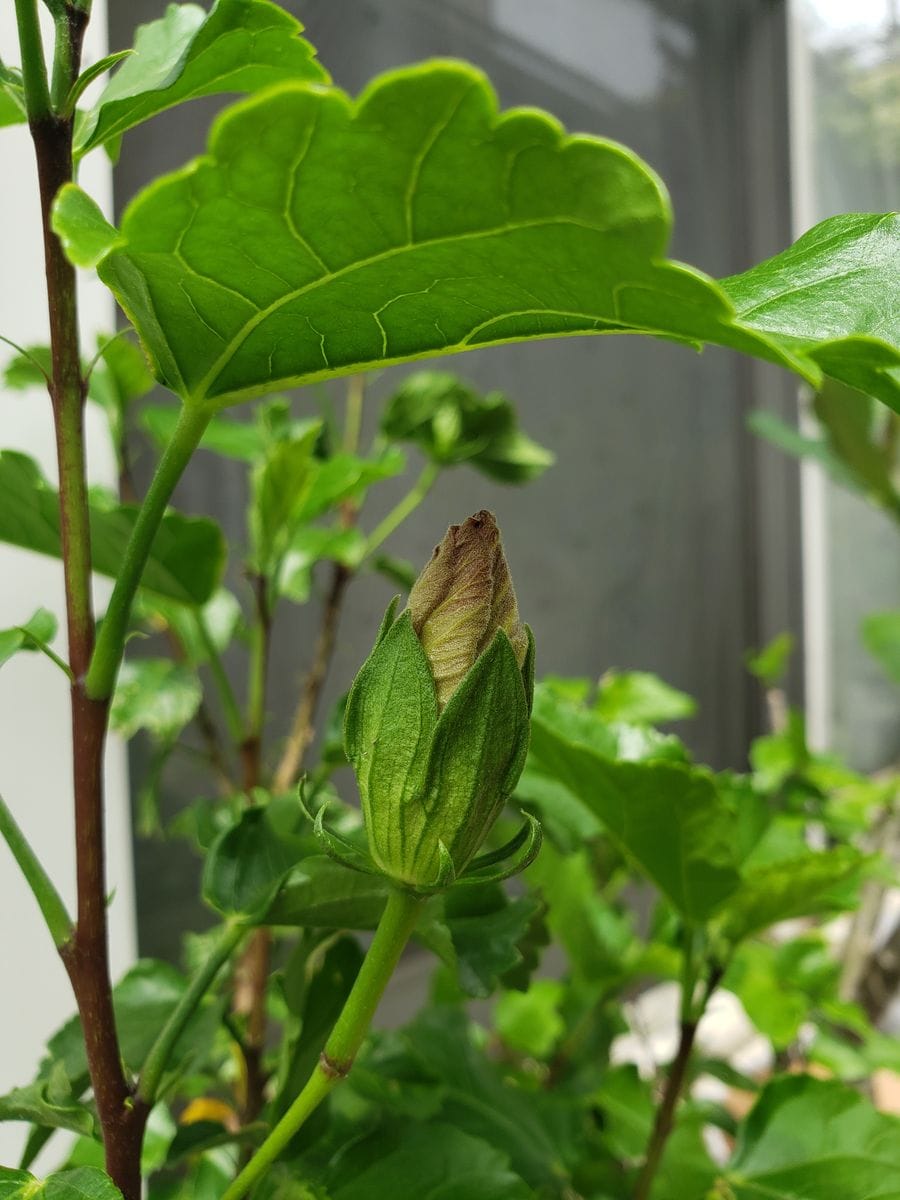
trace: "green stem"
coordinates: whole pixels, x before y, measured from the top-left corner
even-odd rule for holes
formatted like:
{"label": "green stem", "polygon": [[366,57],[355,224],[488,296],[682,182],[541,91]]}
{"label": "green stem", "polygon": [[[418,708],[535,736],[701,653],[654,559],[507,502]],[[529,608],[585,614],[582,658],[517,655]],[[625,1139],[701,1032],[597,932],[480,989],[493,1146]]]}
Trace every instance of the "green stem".
{"label": "green stem", "polygon": [[140,1073],[137,1089],[137,1096],[149,1106],[155,1102],[164,1073],[174,1047],[204,996],[211,986],[222,967],[227,963],[248,931],[248,926],[229,923],[224,927],[207,960],[196,974],[158,1036],[145,1061]]}
{"label": "green stem", "polygon": [[437,479],[440,467],[431,462],[427,462],[413,487],[376,527],[367,539],[362,559],[368,558],[411,514],[425,498]]}
{"label": "green stem", "polygon": [[63,110],[74,79],[72,55],[72,44],[70,38],[70,22],[68,13],[64,10],[55,20],[55,44],[51,86],[51,99],[54,110],[59,114]]}
{"label": "green stem", "polygon": [[269,580],[261,574],[253,579],[257,613],[251,631],[249,678],[246,724],[248,741],[258,742],[264,729],[270,624],[269,597]]}
{"label": "green stem", "polygon": [[372,942],[353,987],[316,1067],[302,1091],[250,1161],[223,1195],[222,1200],[240,1200],[264,1174],[312,1113],[349,1072],[386,986],[415,927],[424,901],[409,892],[392,891]]}
{"label": "green stem", "polygon": [[123,654],[133,600],[160,524],[173,491],[208,423],[211,413],[200,407],[184,405],[171,440],[160,462],[139,512],[98,637],[86,679],[86,692],[93,699],[106,699],[111,695]]}
{"label": "green stem", "polygon": [[22,64],[23,85],[29,122],[33,123],[49,116],[52,111],[36,0],[16,0],[16,14]]}
{"label": "green stem", "polygon": [[71,940],[73,932],[73,923],[62,900],[1,795],[0,796],[0,833],[6,842],[34,896],[55,945],[59,949]]}
{"label": "green stem", "polygon": [[243,720],[238,702],[219,653],[201,610],[195,608],[194,615],[199,635],[208,656],[210,669],[218,690],[230,736],[236,745],[240,743],[244,735]]}

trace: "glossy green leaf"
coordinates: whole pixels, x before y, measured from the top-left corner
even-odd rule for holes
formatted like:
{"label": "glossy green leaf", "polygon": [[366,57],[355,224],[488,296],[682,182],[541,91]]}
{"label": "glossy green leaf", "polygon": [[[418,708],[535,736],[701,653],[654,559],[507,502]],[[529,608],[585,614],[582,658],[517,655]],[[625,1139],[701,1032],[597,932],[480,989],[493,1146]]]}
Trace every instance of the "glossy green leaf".
{"label": "glossy green leaf", "polygon": [[[182,602],[203,604],[212,595],[224,568],[226,545],[219,527],[209,519],[187,517],[170,510],[162,520],[142,580],[142,587]],[[11,450],[0,453],[0,541],[55,557],[60,557],[58,494],[43,477],[32,459]],[[93,503],[91,510],[91,532],[94,569],[102,574],[116,578],[138,513],[134,506],[116,504],[101,507]]]}
{"label": "glossy green leaf", "polygon": [[816,363],[826,375],[879,400],[900,412],[900,318],[897,304],[898,272],[900,265],[900,213],[887,214],[851,214],[832,217],[815,226],[783,253],[721,283],[743,324],[764,333]]}
{"label": "glossy green leaf", "polygon": [[532,755],[546,773],[554,775],[572,791],[586,808],[603,822],[611,837],[640,867],[687,919],[704,922],[738,886],[730,811],[707,774],[676,763],[655,762],[633,763],[610,762],[586,747],[570,741],[541,721],[532,721]]}
{"label": "glossy green leaf", "polygon": [[205,901],[224,916],[249,921],[259,920],[266,913],[287,875],[303,856],[304,846],[297,837],[276,830],[265,808],[257,806],[246,810],[234,826],[220,835],[210,850],[204,865],[202,892]]}
{"label": "glossy green leaf", "polygon": [[900,1122],[894,1117],[878,1113],[861,1094],[842,1085],[801,1075],[781,1078],[768,1085],[742,1127],[736,1153],[720,1187],[729,1200],[851,1200],[900,1200]]}
{"label": "glossy green leaf", "polygon": [[0,127],[23,123],[27,120],[27,114],[20,70],[9,68],[0,61]]}
{"label": "glossy green leaf", "polygon": [[23,625],[0,631],[0,667],[20,650],[37,650],[53,640],[57,632],[58,624],[54,615],[48,610],[40,608]]}
{"label": "glossy green leaf", "polygon": [[106,220],[96,202],[76,184],[68,183],[63,186],[54,199],[51,217],[52,228],[60,239],[67,256],[74,265],[85,268],[93,268],[117,244],[119,237],[118,230]]}
{"label": "glossy green leaf", "polygon": [[124,662],[119,672],[110,712],[110,727],[129,739],[141,728],[161,739],[168,739],[180,732],[195,716],[202,700],[202,687],[196,672],[189,667],[168,659],[139,659]]}
{"label": "glossy green leaf", "polygon": [[747,869],[740,886],[730,895],[719,914],[724,934],[733,942],[737,942],[782,920],[826,912],[840,911],[854,907],[856,888],[864,858],[850,846],[837,846],[825,853],[807,854],[800,858]]}
{"label": "glossy green leaf", "polygon": [[218,0],[209,14],[196,4],[169,4],[164,17],[138,28],[133,53],[116,72],[89,113],[79,123],[76,136],[76,154],[83,154],[99,144],[119,138],[124,131],[178,103],[206,95],[254,91],[285,80],[329,81],[326,71],[314,60],[312,47],[299,35],[303,27],[281,7],[266,0]]}
{"label": "glossy green leaf", "polygon": [[886,673],[895,683],[900,684],[900,609],[870,615],[863,621],[862,628],[863,640],[868,651],[880,664]]}
{"label": "glossy green leaf", "polygon": [[519,430],[515,410],[509,399],[498,391],[483,395],[457,376],[445,372],[423,371],[409,376],[386,404],[381,421],[382,430],[389,439],[416,444],[429,459],[444,467],[467,463],[488,476],[509,483],[523,483],[539,477],[554,461],[554,456]]}
{"label": "glossy green leaf", "polygon": [[336,1173],[337,1179],[328,1183],[331,1200],[395,1200],[399,1197],[415,1196],[417,1200],[449,1200],[452,1196],[471,1200],[533,1200],[534,1194],[510,1169],[508,1157],[487,1141],[449,1125],[433,1124],[412,1126],[398,1139],[387,1138],[382,1134],[371,1140],[371,1145],[351,1148]]}
{"label": "glossy green leaf", "polygon": [[27,1172],[11,1170],[0,1167],[0,1200],[122,1200],[122,1194],[105,1173],[96,1167],[78,1167],[54,1174],[43,1180],[38,1180]]}
{"label": "glossy green leaf", "polygon": [[615,722],[658,724],[690,717],[696,712],[696,702],[688,695],[670,686],[656,676],[645,672],[607,672],[600,681],[594,708],[603,720]]}
{"label": "glossy green leaf", "polygon": [[[815,336],[828,339],[819,357],[840,373],[849,358],[886,364],[867,373],[868,391],[897,403],[891,372],[900,354],[878,338],[893,336],[896,242],[887,223],[878,242],[859,238],[882,218],[841,219],[832,236],[837,267],[819,266],[820,288],[808,299],[801,291],[787,319],[771,318],[766,333],[755,328],[766,291],[783,290],[784,265],[777,259],[727,285],[748,311],[741,322],[722,288],[701,273],[664,259],[671,221],[667,198],[658,180],[638,158],[618,145],[585,136],[565,138],[555,121],[530,109],[500,115],[482,74],[460,63],[435,63],[396,71],[375,80],[354,104],[338,90],[286,85],[232,107],[214,126],[207,156],[152,185],[131,204],[122,221],[123,244],[104,260],[99,270],[141,333],[160,380],[190,403],[228,404],[272,390],[385,364],[515,340],[580,333],[639,331],[685,342],[724,344],[790,367],[817,385],[821,378]],[[874,336],[845,343],[834,339],[860,333]],[[852,270],[864,255],[863,280]]]}

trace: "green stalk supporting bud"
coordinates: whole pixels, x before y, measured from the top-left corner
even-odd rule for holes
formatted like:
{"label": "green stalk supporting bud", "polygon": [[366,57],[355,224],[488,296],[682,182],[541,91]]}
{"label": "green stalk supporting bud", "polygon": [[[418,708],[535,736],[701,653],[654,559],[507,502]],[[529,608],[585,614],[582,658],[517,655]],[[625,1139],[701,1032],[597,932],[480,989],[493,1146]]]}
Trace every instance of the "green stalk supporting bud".
{"label": "green stalk supporting bud", "polygon": [[[520,620],[513,586],[494,516],[483,511],[450,528],[412,589],[408,608],[397,620],[389,608],[375,647],[350,690],[345,721],[345,745],[358,780],[373,867],[404,887],[424,892],[445,888],[466,871],[482,880],[489,865],[494,879],[505,873],[495,854],[483,868],[474,858],[515,787],[524,765],[528,744],[534,656],[530,631]],[[527,840],[529,861],[540,843],[535,825],[529,838],[520,837],[510,844],[510,854]],[[512,869],[525,865],[521,855]]]}

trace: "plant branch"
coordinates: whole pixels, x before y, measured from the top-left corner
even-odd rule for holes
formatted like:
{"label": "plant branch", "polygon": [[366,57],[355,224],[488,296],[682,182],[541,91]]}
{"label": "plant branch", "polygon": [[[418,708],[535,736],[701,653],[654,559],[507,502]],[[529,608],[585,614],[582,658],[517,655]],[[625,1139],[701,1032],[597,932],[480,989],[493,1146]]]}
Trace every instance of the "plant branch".
{"label": "plant branch", "polygon": [[322,622],[314,651],[313,660],[306,677],[287,741],[274,775],[273,789],[277,794],[289,791],[298,777],[314,733],[315,719],[321,694],[332,658],[343,600],[352,575],[351,569],[339,563],[334,563],[331,582],[324,606]]}
{"label": "plant branch", "polygon": [[244,725],[238,702],[224,667],[221,656],[201,610],[194,608],[194,617],[199,635],[207,654],[211,673],[219,694],[229,735],[235,743],[239,745],[244,735]]}
{"label": "plant branch", "polygon": [[350,1071],[384,990],[417,923],[424,901],[408,892],[392,891],[374,937],[353,987],[316,1067],[302,1091],[253,1157],[224,1194],[221,1200],[240,1200],[263,1175],[311,1114]]}
{"label": "plant branch", "polygon": [[[649,1140],[644,1162],[636,1186],[633,1200],[649,1200],[653,1184],[662,1161],[668,1140],[674,1127],[677,1108],[686,1084],[698,1027],[711,997],[721,980],[724,970],[716,964],[711,968],[701,1000],[697,1005],[693,1005],[693,990],[689,996],[683,992],[682,997],[679,1045],[667,1076]],[[685,978],[697,980],[692,967],[687,967]],[[685,958],[692,958],[692,946],[688,945]]]}
{"label": "plant branch", "polygon": [[49,118],[52,112],[37,4],[37,0],[16,0],[16,15],[22,64],[23,87],[29,123],[33,124]]}
{"label": "plant branch", "polygon": [[172,493],[203,433],[211,415],[202,407],[184,405],[171,440],[160,462],[140,509],[102,625],[86,679],[86,691],[95,700],[106,700],[111,695],[123,654],[133,600],[156,534]]}
{"label": "plant branch", "polygon": [[[104,830],[103,760],[108,714],[107,697],[91,698],[84,684],[94,646],[94,620],[91,587],[91,548],[83,421],[86,388],[81,372],[76,277],[51,226],[51,209],[59,189],[73,178],[72,120],[57,116],[50,110],[34,0],[17,0],[22,57],[27,77],[29,124],[35,149],[40,195],[51,346],[50,392],[56,433],[62,558],[64,563],[69,663],[71,674],[72,746],[77,897],[77,921],[72,935],[60,948],[80,1014],[89,1071],[103,1137],[106,1170],[127,1200],[140,1200],[140,1150],[147,1110],[134,1102],[123,1068],[116,1028],[109,968]],[[87,13],[67,5],[57,19],[58,83],[69,88],[77,76]]]}
{"label": "plant branch", "polygon": [[149,1107],[155,1102],[172,1051],[195,1011],[222,968],[228,961],[248,931],[247,927],[235,924],[225,926],[205,963],[197,972],[154,1043],[140,1072],[137,1094]]}
{"label": "plant branch", "polygon": [[0,794],[0,831],[19,867],[37,903],[55,945],[59,949],[69,942],[73,933],[73,924],[65,905],[7,805]]}
{"label": "plant branch", "polygon": [[428,461],[424,467],[413,487],[376,527],[367,538],[362,559],[370,557],[383,543],[411,514],[425,498],[433,486],[439,474],[439,468],[435,463]]}

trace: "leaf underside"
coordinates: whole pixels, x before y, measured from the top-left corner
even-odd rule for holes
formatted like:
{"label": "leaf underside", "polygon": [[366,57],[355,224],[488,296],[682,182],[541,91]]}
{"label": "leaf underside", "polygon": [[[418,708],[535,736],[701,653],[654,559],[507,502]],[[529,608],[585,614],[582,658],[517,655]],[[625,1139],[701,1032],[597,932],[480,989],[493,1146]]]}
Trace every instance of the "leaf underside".
{"label": "leaf underside", "polygon": [[[555,120],[533,109],[498,114],[495,98],[483,74],[461,63],[435,62],[382,75],[354,102],[338,89],[300,83],[279,86],[231,107],[213,126],[207,155],[153,184],[132,203],[122,220],[122,240],[98,268],[141,334],[159,379],[188,402],[223,406],[273,390],[381,365],[524,339],[588,333],[643,333],[689,343],[725,345],[789,367],[817,386],[826,370],[900,408],[896,316],[890,317],[898,250],[897,222],[877,217],[843,218],[837,230],[839,268],[831,271],[827,235],[807,235],[806,244],[721,286],[699,271],[664,259],[672,221],[668,199],[658,178],[631,151],[599,138],[567,136]],[[792,270],[804,285],[789,291]]]}

